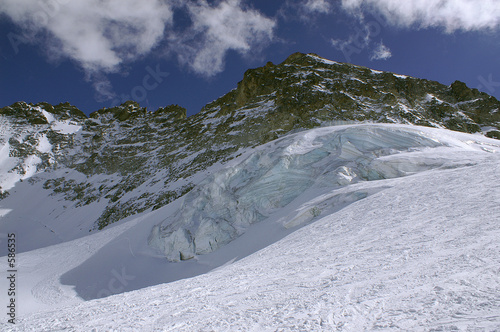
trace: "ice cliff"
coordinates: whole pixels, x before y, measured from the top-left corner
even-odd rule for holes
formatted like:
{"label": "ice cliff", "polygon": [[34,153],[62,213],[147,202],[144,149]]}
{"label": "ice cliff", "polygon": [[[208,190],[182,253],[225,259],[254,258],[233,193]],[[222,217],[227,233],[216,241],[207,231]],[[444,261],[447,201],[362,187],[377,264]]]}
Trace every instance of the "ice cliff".
{"label": "ice cliff", "polygon": [[[163,252],[167,259],[174,261],[189,259],[197,255],[209,253],[226,244],[242,234],[253,224],[271,216],[311,188],[321,188],[332,191],[362,181],[369,181],[399,177],[442,166],[450,162],[445,158],[440,158],[437,149],[459,144],[466,148],[466,144],[435,137],[429,132],[417,127],[374,125],[357,125],[315,129],[288,136],[255,149],[250,149],[234,163],[209,176],[183,198],[182,206],[173,215],[154,227],[149,238],[149,244]],[[291,215],[283,224],[287,228],[306,222],[319,215],[326,204],[319,204],[310,208],[308,216],[294,219]],[[364,192],[348,198],[353,201],[366,197]]]}

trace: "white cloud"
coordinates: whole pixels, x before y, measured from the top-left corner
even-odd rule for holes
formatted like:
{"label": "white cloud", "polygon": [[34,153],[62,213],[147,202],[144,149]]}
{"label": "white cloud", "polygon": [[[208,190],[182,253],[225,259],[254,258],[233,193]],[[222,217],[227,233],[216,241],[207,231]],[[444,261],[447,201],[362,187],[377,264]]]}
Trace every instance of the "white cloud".
{"label": "white cloud", "polygon": [[[25,35],[21,37],[23,41],[27,40],[43,49],[50,58],[74,60],[85,72],[85,76],[93,85],[101,99],[111,99],[114,94],[111,84],[103,74],[118,72],[123,69],[123,64],[130,63],[149,53],[160,45],[168,45],[169,50],[196,72],[209,77],[223,70],[226,53],[231,50],[244,54],[251,53],[272,39],[275,22],[255,10],[246,8],[240,0],[220,0],[216,6],[210,5],[204,0],[185,2],[177,0],[43,0],[0,0],[0,15],[4,14],[11,18],[14,23],[23,28]],[[174,27],[173,10],[185,11],[190,16],[192,23],[190,27]]]}
{"label": "white cloud", "polygon": [[368,25],[361,20],[363,27],[361,28],[357,27],[354,33],[351,33],[348,39],[332,39],[331,42],[333,47],[334,47],[343,53],[346,61],[351,63],[353,54],[360,54],[363,50],[372,48],[372,39],[378,35],[378,31],[374,34],[372,30]]}
{"label": "white cloud", "polygon": [[307,2],[303,4],[304,8],[309,12],[314,13],[314,12],[326,14],[331,12],[331,7],[330,3],[326,0],[307,0]]}
{"label": "white cloud", "polygon": [[184,35],[174,35],[171,40],[181,62],[186,63],[196,72],[209,77],[223,70],[225,55],[230,49],[243,54],[249,53],[272,40],[275,21],[264,16],[256,10],[244,8],[239,0],[228,0],[220,3],[215,7],[210,6],[205,0],[195,3],[190,3],[188,7],[193,24]]}
{"label": "white cloud", "polygon": [[390,50],[390,49],[381,42],[377,46],[373,51],[372,55],[370,56],[370,60],[386,60],[393,56]]}
{"label": "white cloud", "polygon": [[108,78],[104,74],[100,73],[93,73],[92,81],[92,85],[95,91],[95,100],[98,102],[105,102],[109,100],[117,99],[117,96],[113,89],[112,85]]}
{"label": "white cloud", "polygon": [[500,0],[390,0],[342,0],[342,7],[354,13],[358,13],[366,9],[374,9],[378,11],[387,19],[388,23],[399,26],[424,28],[433,27],[444,27],[447,32],[452,32],[457,30],[470,31],[488,29],[497,29],[500,25]]}
{"label": "white cloud", "polygon": [[321,15],[327,14],[331,14],[333,8],[331,0],[287,0],[282,3],[280,8],[277,13],[278,17],[286,21],[290,21],[297,20],[308,25],[316,25],[317,18]]}
{"label": "white cloud", "polygon": [[[113,72],[125,61],[134,59],[149,52],[161,40],[166,25],[172,23],[172,14],[171,7],[163,1],[157,0],[105,0],[70,1],[66,0],[2,0],[0,7],[0,12],[9,16],[14,22],[23,27],[30,33],[32,42],[41,42],[50,44],[41,46],[50,48],[51,56],[58,57],[67,57],[77,62],[88,72]],[[47,36],[42,40],[41,36]]]}

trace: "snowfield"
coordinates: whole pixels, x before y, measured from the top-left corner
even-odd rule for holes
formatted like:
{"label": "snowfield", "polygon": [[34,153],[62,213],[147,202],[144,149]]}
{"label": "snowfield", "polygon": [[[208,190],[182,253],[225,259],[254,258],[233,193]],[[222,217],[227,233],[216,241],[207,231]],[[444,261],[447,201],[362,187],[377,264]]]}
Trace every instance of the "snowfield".
{"label": "snowfield", "polygon": [[[16,325],[7,323],[6,309],[0,324],[1,331],[358,331],[366,330],[495,331],[500,327],[500,141],[441,129],[399,125],[364,124],[323,128],[300,132],[243,152],[214,173],[205,173],[205,179],[186,196],[160,209],[130,217],[97,233],[55,245],[37,243],[42,248],[17,254],[18,286]],[[0,233],[21,232],[30,221],[27,215],[16,227],[0,222]],[[7,271],[7,257],[0,257],[1,271]],[[6,277],[1,277],[0,292],[8,289]],[[12,213],[0,202],[0,215]],[[8,303],[2,298],[2,308]]]}

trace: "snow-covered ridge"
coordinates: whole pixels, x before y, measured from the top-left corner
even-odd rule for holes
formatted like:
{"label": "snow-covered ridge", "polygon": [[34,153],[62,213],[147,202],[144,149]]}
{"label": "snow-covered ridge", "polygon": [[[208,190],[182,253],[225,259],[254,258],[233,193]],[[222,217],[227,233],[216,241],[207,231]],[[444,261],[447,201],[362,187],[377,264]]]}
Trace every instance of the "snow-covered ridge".
{"label": "snow-covered ridge", "polygon": [[[82,126],[75,121],[70,119],[62,120],[39,106],[27,106],[27,110],[32,112],[41,114],[46,120],[48,124],[40,124],[37,126],[20,125],[14,121],[5,121],[0,128],[0,194],[11,189],[21,180],[25,180],[34,176],[40,170],[38,169],[43,162],[42,158],[43,154],[49,165],[55,161],[53,150],[54,146],[51,143],[47,135],[50,131],[70,137],[81,130]],[[20,145],[26,144],[23,148],[24,152],[17,151],[8,143],[11,138]]]}
{"label": "snow-covered ridge", "polygon": [[[466,141],[457,138],[461,135],[445,135],[441,132],[421,127],[378,125],[357,125],[316,129],[285,137],[248,152],[245,157],[207,178],[183,198],[183,203],[177,212],[153,228],[149,241],[150,245],[160,250],[171,261],[190,259],[197,255],[210,253],[241,235],[253,224],[271,216],[312,188],[333,192],[337,189],[359,182],[401,177],[440,167],[457,167],[464,163],[458,159],[450,159],[450,152],[465,151],[498,151],[498,145],[486,146],[471,142],[468,135]],[[334,207],[340,198],[327,195],[313,206],[295,215],[287,215],[282,218],[283,227],[294,227],[308,222]],[[353,201],[366,197],[367,193],[358,193],[341,199]]]}

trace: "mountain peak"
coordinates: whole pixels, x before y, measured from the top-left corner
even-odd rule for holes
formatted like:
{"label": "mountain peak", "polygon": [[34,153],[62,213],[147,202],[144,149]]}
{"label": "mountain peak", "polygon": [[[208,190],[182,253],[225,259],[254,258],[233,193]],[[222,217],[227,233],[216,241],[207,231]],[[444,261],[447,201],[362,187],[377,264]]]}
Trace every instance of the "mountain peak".
{"label": "mountain peak", "polygon": [[19,121],[35,125],[49,124],[50,121],[44,112],[47,112],[49,117],[53,117],[59,120],[78,120],[78,121],[88,118],[84,113],[74,106],[67,102],[58,104],[54,106],[46,102],[41,102],[36,104],[28,103],[21,101],[5,107],[0,108],[0,115],[10,117]]}
{"label": "mountain peak", "polygon": [[90,114],[89,117],[94,119],[105,118],[116,119],[119,121],[124,121],[133,118],[144,116],[147,112],[146,108],[141,107],[137,102],[133,101],[127,101],[121,104],[121,105],[109,108],[103,108]]}

